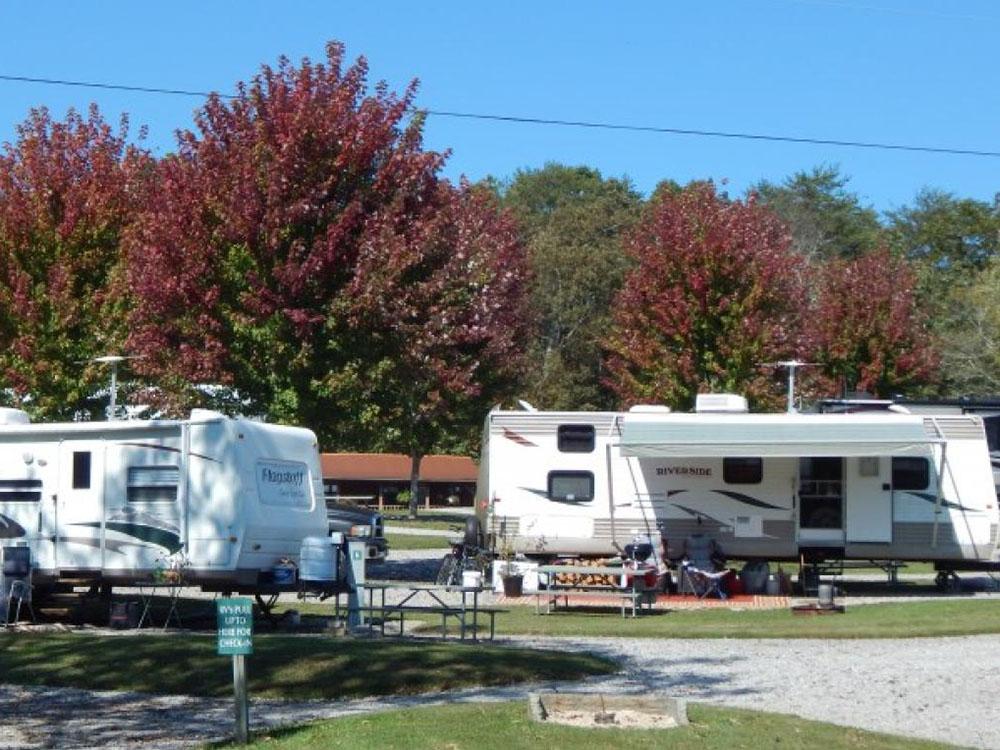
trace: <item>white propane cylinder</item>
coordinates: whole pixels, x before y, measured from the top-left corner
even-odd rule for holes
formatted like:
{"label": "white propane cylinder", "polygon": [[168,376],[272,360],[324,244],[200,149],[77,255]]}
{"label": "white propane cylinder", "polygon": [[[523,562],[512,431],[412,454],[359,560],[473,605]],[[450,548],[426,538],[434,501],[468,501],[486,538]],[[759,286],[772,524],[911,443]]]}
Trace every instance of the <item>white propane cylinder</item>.
{"label": "white propane cylinder", "polygon": [[300,550],[299,573],[299,579],[303,581],[328,582],[337,580],[337,561],[336,548],[331,537],[310,536],[303,539]]}

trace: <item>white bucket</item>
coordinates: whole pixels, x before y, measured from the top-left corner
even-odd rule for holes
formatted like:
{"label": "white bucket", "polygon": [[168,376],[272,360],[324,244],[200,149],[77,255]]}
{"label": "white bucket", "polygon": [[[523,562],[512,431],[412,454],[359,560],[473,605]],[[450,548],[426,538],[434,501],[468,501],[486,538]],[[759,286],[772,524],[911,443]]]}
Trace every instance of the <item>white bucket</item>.
{"label": "white bucket", "polygon": [[330,537],[311,536],[304,538],[300,549],[299,578],[303,581],[326,582],[337,580],[337,563],[336,550]]}
{"label": "white bucket", "polygon": [[482,573],[479,571],[463,571],[462,578],[462,588],[473,588],[477,589],[482,587]]}
{"label": "white bucket", "polygon": [[820,584],[818,587],[818,602],[821,607],[832,607],[834,603],[834,595],[833,586],[830,584]]}

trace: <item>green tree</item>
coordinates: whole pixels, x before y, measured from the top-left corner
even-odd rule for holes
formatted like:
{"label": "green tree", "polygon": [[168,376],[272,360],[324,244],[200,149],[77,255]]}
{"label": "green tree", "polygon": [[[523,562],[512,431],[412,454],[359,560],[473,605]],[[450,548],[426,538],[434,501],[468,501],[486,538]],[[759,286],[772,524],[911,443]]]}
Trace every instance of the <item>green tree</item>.
{"label": "green tree", "polygon": [[951,396],[995,396],[1000,393],[1000,260],[992,259],[970,284],[957,286],[949,293],[948,308],[952,315],[943,329],[952,334],[943,340],[941,353],[942,367],[941,393]]}
{"label": "green tree", "polygon": [[[961,198],[942,191],[925,189],[917,195],[912,205],[888,214],[890,238],[895,250],[912,262],[917,274],[916,294],[931,323],[932,330],[941,344],[942,367],[938,391],[944,395],[979,393],[991,379],[988,373],[974,373],[974,364],[984,362],[980,354],[988,358],[989,342],[988,326],[992,305],[983,295],[995,278],[995,271],[984,279],[979,278],[986,268],[990,268],[1000,249],[1000,209],[985,202]],[[984,349],[981,353],[969,348],[974,341],[980,341]]]}
{"label": "green tree", "polygon": [[535,327],[528,350],[529,366],[522,394],[538,407],[553,409],[590,409],[611,408],[615,398],[602,384],[602,354],[600,342],[609,327],[611,301],[621,285],[628,262],[621,248],[621,236],[636,223],[643,201],[627,179],[604,179],[597,170],[549,163],[543,169],[519,171],[502,193],[504,204],[515,212],[529,251],[532,274],[530,297]]}
{"label": "green tree", "polygon": [[788,227],[792,237],[792,248],[810,260],[820,260],[837,257],[846,258],[856,257],[877,246],[882,230],[876,210],[862,204],[858,196],[847,189],[849,178],[841,174],[838,168],[833,166],[819,166],[808,172],[798,172],[779,185],[764,181],[753,187],[750,191],[757,193],[761,202],[779,216]]}
{"label": "green tree", "polygon": [[981,201],[957,198],[952,194],[937,190],[924,189],[917,195],[913,205],[888,213],[890,237],[895,247],[911,260],[922,265],[929,271],[950,279],[983,269],[1000,250],[1000,208]]}

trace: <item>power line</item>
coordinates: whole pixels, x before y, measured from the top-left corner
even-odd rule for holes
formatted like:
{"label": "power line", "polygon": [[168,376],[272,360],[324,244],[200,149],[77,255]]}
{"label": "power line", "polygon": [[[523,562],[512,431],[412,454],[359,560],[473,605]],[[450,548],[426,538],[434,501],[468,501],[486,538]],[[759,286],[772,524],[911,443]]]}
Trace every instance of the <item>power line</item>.
{"label": "power line", "polygon": [[682,135],[775,142],[901,151],[1000,158],[1000,152],[970,149],[829,139],[825,139],[727,131],[721,131],[580,121],[454,112],[425,109],[418,109],[428,114],[447,117],[572,127]]}
{"label": "power line", "polygon": [[[742,132],[640,125],[617,123],[450,111],[416,107],[409,112],[439,117],[524,124],[675,135],[811,145],[818,145],[851,148],[996,158],[1000,158],[1000,151],[837,139],[828,139]],[[30,83],[154,94],[205,97],[214,95],[226,99],[235,99],[235,95],[213,92],[55,79],[0,74],[0,81]]]}

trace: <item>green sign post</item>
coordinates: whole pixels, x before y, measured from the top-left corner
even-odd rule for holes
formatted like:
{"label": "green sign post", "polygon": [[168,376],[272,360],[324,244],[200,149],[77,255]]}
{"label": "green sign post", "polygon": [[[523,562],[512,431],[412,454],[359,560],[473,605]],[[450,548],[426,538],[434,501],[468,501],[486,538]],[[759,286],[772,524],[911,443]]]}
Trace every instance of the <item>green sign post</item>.
{"label": "green sign post", "polygon": [[231,655],[233,659],[236,735],[237,742],[244,744],[248,743],[249,729],[249,712],[245,657],[253,652],[253,619],[252,600],[245,598],[225,598],[217,600],[217,652],[221,655]]}

